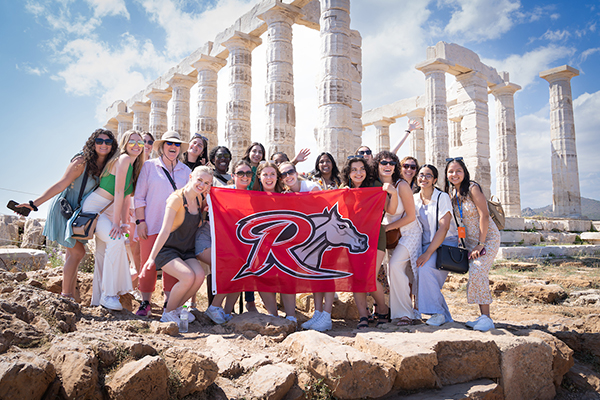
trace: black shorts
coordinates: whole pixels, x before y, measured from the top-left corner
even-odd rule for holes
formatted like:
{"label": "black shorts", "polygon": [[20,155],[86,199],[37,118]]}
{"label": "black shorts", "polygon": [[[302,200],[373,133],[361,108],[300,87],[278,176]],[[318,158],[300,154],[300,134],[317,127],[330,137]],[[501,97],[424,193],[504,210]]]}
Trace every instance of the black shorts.
{"label": "black shorts", "polygon": [[161,270],[166,264],[175,259],[179,258],[184,261],[188,259],[195,259],[195,249],[193,248],[184,252],[178,249],[169,247],[163,247],[159,252],[155,260],[156,270]]}

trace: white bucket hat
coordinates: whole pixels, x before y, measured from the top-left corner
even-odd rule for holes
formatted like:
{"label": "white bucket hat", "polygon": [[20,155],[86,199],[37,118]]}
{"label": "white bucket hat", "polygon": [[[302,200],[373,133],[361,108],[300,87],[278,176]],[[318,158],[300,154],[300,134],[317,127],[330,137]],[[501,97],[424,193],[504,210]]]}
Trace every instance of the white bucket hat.
{"label": "white bucket hat", "polygon": [[153,150],[158,152],[158,150],[162,147],[165,142],[176,143],[180,143],[180,152],[182,153],[188,150],[189,146],[187,142],[182,141],[180,136],[178,132],[174,131],[166,131],[162,136],[160,140],[156,140],[153,145]]}

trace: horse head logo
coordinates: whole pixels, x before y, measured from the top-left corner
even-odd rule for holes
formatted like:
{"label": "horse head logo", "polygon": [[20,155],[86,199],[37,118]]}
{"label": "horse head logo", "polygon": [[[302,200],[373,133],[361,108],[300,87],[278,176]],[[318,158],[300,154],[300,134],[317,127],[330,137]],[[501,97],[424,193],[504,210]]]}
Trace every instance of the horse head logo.
{"label": "horse head logo", "polygon": [[325,208],[321,213],[308,215],[293,211],[282,211],[257,213],[238,221],[237,236],[241,242],[253,245],[245,263],[235,276],[234,280],[253,275],[258,277],[274,267],[297,278],[322,280],[349,277],[351,273],[321,267],[324,252],[334,248],[345,247],[352,254],[363,254],[368,248],[368,236],[358,231],[351,220],[341,217],[337,204],[329,209]]}

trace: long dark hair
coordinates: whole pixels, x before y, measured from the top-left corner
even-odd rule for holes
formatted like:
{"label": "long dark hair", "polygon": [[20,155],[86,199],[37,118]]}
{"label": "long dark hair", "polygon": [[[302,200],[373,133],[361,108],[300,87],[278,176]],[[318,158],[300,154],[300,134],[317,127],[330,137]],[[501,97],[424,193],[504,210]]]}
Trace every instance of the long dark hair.
{"label": "long dark hair", "polygon": [[343,184],[351,188],[353,184],[350,177],[351,168],[351,164],[357,162],[362,163],[365,169],[366,176],[362,183],[361,183],[360,187],[371,187],[373,182],[373,176],[372,169],[367,160],[362,157],[355,156],[357,157],[352,157],[347,160],[342,170],[341,175],[341,179]]}
{"label": "long dark hair", "polygon": [[[431,170],[432,171],[433,179],[435,179],[437,184],[437,181],[439,177],[439,173],[438,169],[434,166],[430,164],[423,164],[423,165],[419,167],[416,174],[415,175],[416,178],[420,172],[425,168],[427,168]],[[418,193],[421,191],[421,187],[417,185],[416,193]],[[434,183],[433,185],[432,185],[434,189],[438,187],[437,186],[436,187]]]}
{"label": "long dark hair", "polygon": [[389,158],[397,164],[394,167],[394,171],[392,175],[392,180],[394,184],[401,178],[400,164],[397,155],[389,151],[382,151],[375,155],[374,160],[375,165],[373,174],[375,178],[381,181],[379,174],[379,165],[380,161],[384,159]]}
{"label": "long dark hair", "polygon": [[250,153],[253,147],[256,146],[260,147],[262,151],[262,157],[261,161],[264,161],[266,156],[264,147],[261,143],[257,142],[253,142],[246,150],[242,158],[244,160],[252,164],[251,160],[250,159]]}
{"label": "long dark hair", "polygon": [[454,162],[458,163],[462,168],[464,172],[464,178],[459,187],[460,188],[455,188],[460,196],[464,197],[468,195],[471,183],[470,174],[463,160],[461,159],[451,159],[447,164],[445,168],[445,172],[444,176],[446,177],[444,191],[449,194],[452,199],[452,194],[450,190],[450,184],[447,178],[447,174],[448,170],[450,164]]}
{"label": "long dark hair", "polygon": [[[101,174],[106,164],[115,154],[118,148],[118,144],[113,134],[110,130],[102,129],[96,129],[87,140],[82,150],[85,164],[88,168],[88,174],[94,177],[100,177]],[[95,141],[100,134],[104,134],[113,140],[110,153],[106,157],[102,165],[98,165],[98,155],[95,149]]]}
{"label": "long dark hair", "polygon": [[206,139],[202,135],[198,134],[194,134],[189,141],[190,144],[194,139],[201,139],[203,146],[203,150],[201,154],[200,154],[195,162],[188,161],[188,151],[183,153],[184,162],[192,171],[198,166],[202,166],[207,164],[208,158],[208,153],[207,148],[208,144]]}
{"label": "long dark hair", "polygon": [[319,162],[322,156],[327,156],[331,160],[332,166],[331,179],[338,185],[341,183],[339,175],[340,173],[335,160],[331,154],[327,152],[322,152],[317,158],[315,163],[314,174],[312,174],[316,177],[322,177],[322,173],[319,168]]}

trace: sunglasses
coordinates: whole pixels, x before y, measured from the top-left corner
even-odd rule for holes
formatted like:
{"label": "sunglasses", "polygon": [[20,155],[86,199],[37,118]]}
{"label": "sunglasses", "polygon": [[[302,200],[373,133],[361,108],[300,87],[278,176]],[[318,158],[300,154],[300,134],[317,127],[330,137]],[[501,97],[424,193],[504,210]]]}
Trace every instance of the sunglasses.
{"label": "sunglasses", "polygon": [[350,155],[352,156],[348,156],[347,159],[349,160],[357,158],[359,159],[363,159],[365,157],[362,155]]}
{"label": "sunglasses", "polygon": [[113,139],[109,138],[108,139],[96,138],[95,140],[95,144],[98,145],[103,145],[101,144],[109,145],[113,145],[111,144],[115,141]]}
{"label": "sunglasses", "polygon": [[361,155],[371,155],[372,153],[372,151],[370,150],[365,150],[361,151],[358,151],[358,154]]}
{"label": "sunglasses", "polygon": [[208,141],[208,138],[207,137],[197,133],[195,133],[194,136],[194,138],[200,138],[204,140],[204,141]]}
{"label": "sunglasses", "polygon": [[295,169],[291,169],[280,173],[282,179],[283,178],[284,178],[297,172],[296,171]]}
{"label": "sunglasses", "polygon": [[407,169],[416,170],[417,168],[418,167],[414,164],[406,164],[406,163],[402,165],[403,167],[403,168]]}
{"label": "sunglasses", "polygon": [[463,160],[463,157],[457,157],[453,158],[446,158],[446,162],[448,163],[454,161],[459,161]]}
{"label": "sunglasses", "polygon": [[232,157],[229,154],[225,153],[217,153],[215,156],[215,158],[220,158],[229,159]]}
{"label": "sunglasses", "polygon": [[154,141],[152,140],[144,140],[144,144],[151,145],[153,145]]}
{"label": "sunglasses", "polygon": [[251,171],[239,171],[234,174],[239,178],[243,178],[244,176],[248,178],[250,178],[253,176],[253,172]]}
{"label": "sunglasses", "polygon": [[397,164],[397,162],[393,161],[382,160],[381,159],[380,164],[385,166],[387,165],[396,166]]}
{"label": "sunglasses", "polygon": [[166,141],[168,142],[164,142],[169,146],[173,146],[173,145],[177,147],[180,147],[181,145],[181,143],[172,142]]}
{"label": "sunglasses", "polygon": [[137,141],[133,140],[129,140],[128,145],[132,147],[136,146],[136,145],[140,147],[144,146],[144,141],[142,140]]}

